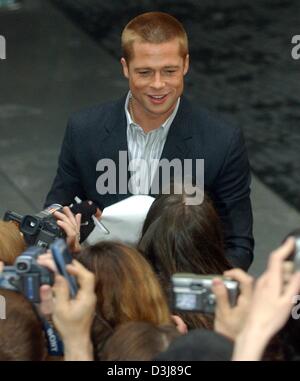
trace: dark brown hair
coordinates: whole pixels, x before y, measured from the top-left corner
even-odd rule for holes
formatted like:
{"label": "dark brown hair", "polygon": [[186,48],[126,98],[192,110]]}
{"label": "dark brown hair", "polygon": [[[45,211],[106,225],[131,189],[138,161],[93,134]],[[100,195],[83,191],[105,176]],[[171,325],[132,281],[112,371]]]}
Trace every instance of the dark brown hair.
{"label": "dark brown hair", "polygon": [[[161,195],[154,201],[147,215],[142,231],[142,237],[139,244],[139,249],[145,257],[151,264],[158,276],[169,299],[171,296],[171,288],[170,281],[173,274],[179,272],[187,272],[205,275],[206,274],[221,274],[226,270],[232,268],[225,256],[221,223],[214,206],[206,194],[202,203],[198,205],[186,205],[186,194],[172,194],[170,195]],[[188,315],[192,317],[189,324],[184,317],[185,322],[192,328],[199,327],[211,328],[212,322],[208,323],[208,319],[201,319],[195,315]]]}
{"label": "dark brown hair", "polygon": [[142,229],[142,239],[140,240],[139,247],[144,256],[149,260],[158,274],[169,277],[176,272],[188,272],[202,274],[220,274],[231,268],[229,263],[225,256],[221,223],[212,203],[206,194],[203,201],[200,205],[186,205],[185,200],[185,195],[177,194],[171,195],[162,195],[154,201],[148,213]]}
{"label": "dark brown hair", "polygon": [[166,350],[171,342],[176,338],[180,336],[180,334],[174,326],[170,325],[158,326],[145,322],[130,322],[121,325],[117,328],[113,335],[109,338],[104,347],[101,357],[102,361],[150,361],[161,352]]}

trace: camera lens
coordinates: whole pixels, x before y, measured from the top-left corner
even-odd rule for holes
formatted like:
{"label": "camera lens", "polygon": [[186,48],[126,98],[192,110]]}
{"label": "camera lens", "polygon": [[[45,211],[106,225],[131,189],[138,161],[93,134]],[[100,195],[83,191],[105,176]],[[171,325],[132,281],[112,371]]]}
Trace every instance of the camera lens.
{"label": "camera lens", "polygon": [[23,233],[27,235],[32,236],[36,235],[38,232],[40,220],[34,216],[26,215],[28,216],[24,216],[21,223],[20,229]]}
{"label": "camera lens", "polygon": [[212,306],[214,306],[216,302],[215,295],[213,294],[209,294],[207,298],[207,303]]}
{"label": "camera lens", "polygon": [[28,263],[24,262],[21,262],[17,264],[17,270],[23,272],[24,272],[28,270]]}

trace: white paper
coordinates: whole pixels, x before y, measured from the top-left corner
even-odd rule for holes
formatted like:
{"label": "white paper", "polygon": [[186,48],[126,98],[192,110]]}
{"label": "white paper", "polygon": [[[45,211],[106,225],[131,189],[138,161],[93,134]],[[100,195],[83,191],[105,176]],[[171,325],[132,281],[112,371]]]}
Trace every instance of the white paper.
{"label": "white paper", "polygon": [[106,227],[110,233],[106,234],[96,226],[85,242],[89,245],[93,245],[100,241],[107,240],[114,240],[123,242],[132,245],[136,245],[140,238],[143,224],[147,214],[154,200],[153,197],[145,195],[134,195],[110,206],[105,208],[102,212],[102,215],[100,221]]}

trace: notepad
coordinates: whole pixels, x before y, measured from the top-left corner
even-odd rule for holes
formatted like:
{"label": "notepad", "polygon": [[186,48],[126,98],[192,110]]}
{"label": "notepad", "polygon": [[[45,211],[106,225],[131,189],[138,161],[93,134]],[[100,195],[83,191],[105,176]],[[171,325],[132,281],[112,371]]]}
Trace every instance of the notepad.
{"label": "notepad", "polygon": [[106,234],[97,227],[94,228],[94,229],[85,242],[89,245],[93,245],[100,241],[114,240],[123,242],[123,243],[131,245],[136,245],[140,238],[143,224],[149,209],[155,199],[153,197],[145,195],[134,195],[119,202],[105,208],[102,212],[101,221],[110,233]]}

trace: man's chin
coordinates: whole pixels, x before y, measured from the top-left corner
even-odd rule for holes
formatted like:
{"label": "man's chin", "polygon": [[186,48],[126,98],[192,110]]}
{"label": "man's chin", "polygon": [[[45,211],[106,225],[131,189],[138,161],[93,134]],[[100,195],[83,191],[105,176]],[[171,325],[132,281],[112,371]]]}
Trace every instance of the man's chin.
{"label": "man's chin", "polygon": [[154,116],[156,116],[155,115],[159,117],[160,116],[166,115],[167,118],[171,113],[172,113],[176,106],[176,105],[177,100],[174,104],[169,104],[157,105],[149,107],[148,108],[148,112]]}

